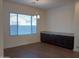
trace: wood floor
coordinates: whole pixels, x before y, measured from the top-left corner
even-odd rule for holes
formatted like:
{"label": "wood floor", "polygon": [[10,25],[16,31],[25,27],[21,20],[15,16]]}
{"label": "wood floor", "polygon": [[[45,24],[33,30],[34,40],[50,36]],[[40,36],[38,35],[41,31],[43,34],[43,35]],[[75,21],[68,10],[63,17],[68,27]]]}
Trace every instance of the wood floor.
{"label": "wood floor", "polygon": [[12,58],[79,58],[79,52],[74,52],[71,50],[66,49],[61,47],[56,46],[44,43],[36,43],[34,44],[26,45],[13,48],[5,49],[4,52],[5,56]]}

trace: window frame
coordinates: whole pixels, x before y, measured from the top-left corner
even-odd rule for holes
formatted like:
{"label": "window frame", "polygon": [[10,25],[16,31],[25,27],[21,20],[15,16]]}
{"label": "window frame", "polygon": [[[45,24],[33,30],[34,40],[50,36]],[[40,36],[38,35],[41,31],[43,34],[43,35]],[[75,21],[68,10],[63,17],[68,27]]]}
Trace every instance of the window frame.
{"label": "window frame", "polygon": [[[9,13],[9,35],[12,36],[28,36],[37,34],[38,30],[37,32],[38,27],[37,23],[38,25],[38,21],[37,20],[39,19],[36,19],[36,33],[33,33],[32,30],[33,32],[32,27],[32,17],[35,15],[30,15],[22,13],[10,12]],[[31,30],[31,34],[25,34],[19,35],[18,32],[18,14],[31,16]],[[11,35],[10,24],[10,14],[12,13],[17,14],[17,34],[15,35]]]}

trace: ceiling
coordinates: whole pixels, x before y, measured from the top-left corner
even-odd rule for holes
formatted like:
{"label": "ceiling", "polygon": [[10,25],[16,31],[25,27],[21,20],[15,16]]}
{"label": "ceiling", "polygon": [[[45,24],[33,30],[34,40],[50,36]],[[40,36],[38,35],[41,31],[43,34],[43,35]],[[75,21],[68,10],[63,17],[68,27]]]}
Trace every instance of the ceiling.
{"label": "ceiling", "polygon": [[34,4],[33,2],[37,0],[5,0],[8,1],[19,3],[27,5],[33,6],[44,9],[48,9],[58,6],[72,2],[74,0],[40,0]]}

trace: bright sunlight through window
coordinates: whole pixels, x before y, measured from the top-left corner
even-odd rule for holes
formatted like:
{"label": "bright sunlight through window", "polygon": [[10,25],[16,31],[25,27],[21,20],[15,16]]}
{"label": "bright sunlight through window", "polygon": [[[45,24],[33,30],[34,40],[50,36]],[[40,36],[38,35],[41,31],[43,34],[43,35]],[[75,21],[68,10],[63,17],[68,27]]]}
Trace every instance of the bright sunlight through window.
{"label": "bright sunlight through window", "polygon": [[14,13],[10,13],[10,35],[26,35],[33,34],[37,32],[37,20],[35,16],[28,15],[18,14]]}

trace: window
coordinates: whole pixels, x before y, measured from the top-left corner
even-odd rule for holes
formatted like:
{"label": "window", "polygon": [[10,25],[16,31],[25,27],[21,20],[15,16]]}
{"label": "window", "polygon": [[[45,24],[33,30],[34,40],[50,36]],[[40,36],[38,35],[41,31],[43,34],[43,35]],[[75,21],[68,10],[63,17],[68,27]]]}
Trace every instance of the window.
{"label": "window", "polygon": [[10,16],[10,35],[17,35],[17,14],[11,13]]}
{"label": "window", "polygon": [[10,35],[25,35],[32,34],[37,32],[37,20],[35,16],[26,15],[13,13],[10,13]]}

